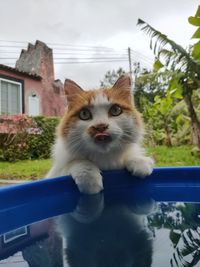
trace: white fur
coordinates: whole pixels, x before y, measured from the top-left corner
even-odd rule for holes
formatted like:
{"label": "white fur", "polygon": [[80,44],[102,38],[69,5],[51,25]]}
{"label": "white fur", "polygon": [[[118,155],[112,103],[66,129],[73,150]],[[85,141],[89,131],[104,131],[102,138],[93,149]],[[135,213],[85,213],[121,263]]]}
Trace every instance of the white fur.
{"label": "white fur", "polygon": [[110,103],[106,95],[101,93],[102,92],[98,92],[93,99],[92,98],[91,104],[95,106],[103,106],[110,105]]}
{"label": "white fur", "polygon": [[[67,175],[71,175],[78,186],[79,190],[82,192],[92,194],[100,192],[103,188],[102,177],[99,170],[107,170],[127,168],[132,174],[143,177],[150,174],[152,172],[153,160],[145,155],[139,144],[142,134],[142,130],[139,129],[133,117],[123,113],[119,116],[113,117],[108,117],[108,111],[112,104],[108,100],[106,97],[99,93],[93,101],[93,106],[89,107],[94,119],[88,121],[78,120],[76,124],[71,128],[66,138],[62,137],[58,137],[54,146],[53,154],[54,164],[47,177],[54,177]],[[102,146],[95,143],[87,131],[90,126],[99,124],[101,123],[109,124],[108,132],[112,138],[112,142]]]}

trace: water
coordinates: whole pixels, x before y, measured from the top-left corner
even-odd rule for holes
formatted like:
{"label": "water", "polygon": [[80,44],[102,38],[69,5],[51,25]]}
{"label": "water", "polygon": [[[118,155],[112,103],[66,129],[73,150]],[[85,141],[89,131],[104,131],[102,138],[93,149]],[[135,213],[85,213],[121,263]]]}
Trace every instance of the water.
{"label": "water", "polygon": [[95,196],[82,196],[78,199],[77,204],[72,212],[62,214],[33,223],[5,233],[1,235],[0,252],[0,266],[17,266],[24,267],[31,266],[56,267],[75,266],[86,267],[104,266],[129,267],[150,266],[154,267],[183,266],[200,266],[200,204],[196,203],[172,202],[157,202],[150,198],[145,198],[135,199],[131,201],[119,201],[119,199],[105,199],[103,193]]}

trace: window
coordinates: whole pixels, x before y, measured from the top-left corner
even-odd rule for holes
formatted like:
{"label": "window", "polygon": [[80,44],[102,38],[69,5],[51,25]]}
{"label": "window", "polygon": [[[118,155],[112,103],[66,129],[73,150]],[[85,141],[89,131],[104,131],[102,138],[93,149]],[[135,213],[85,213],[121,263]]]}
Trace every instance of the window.
{"label": "window", "polygon": [[12,242],[18,239],[25,237],[27,237],[28,233],[28,226],[25,226],[9,232],[3,235],[3,244],[7,244]]}
{"label": "window", "polygon": [[0,79],[0,114],[5,114],[5,115],[22,113],[22,87],[21,83],[1,78]]}

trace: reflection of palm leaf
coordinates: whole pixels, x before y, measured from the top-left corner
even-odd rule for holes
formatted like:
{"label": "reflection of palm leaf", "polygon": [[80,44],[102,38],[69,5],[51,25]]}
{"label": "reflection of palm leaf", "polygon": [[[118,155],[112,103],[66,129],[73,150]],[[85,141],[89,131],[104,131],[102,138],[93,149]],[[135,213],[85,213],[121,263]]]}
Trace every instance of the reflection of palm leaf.
{"label": "reflection of palm leaf", "polygon": [[171,260],[170,261],[171,267],[192,267],[196,265],[200,260],[200,235],[198,227],[196,230],[190,229],[185,230],[182,234],[180,239],[175,249],[175,251]]}
{"label": "reflection of palm leaf", "polygon": [[189,230],[191,229],[187,230],[185,231],[187,231],[185,235],[184,233],[182,237],[185,245],[185,248],[182,249],[182,253],[184,257],[185,256],[189,254],[190,253],[192,253],[199,248],[200,248],[200,240],[194,237],[194,230]]}

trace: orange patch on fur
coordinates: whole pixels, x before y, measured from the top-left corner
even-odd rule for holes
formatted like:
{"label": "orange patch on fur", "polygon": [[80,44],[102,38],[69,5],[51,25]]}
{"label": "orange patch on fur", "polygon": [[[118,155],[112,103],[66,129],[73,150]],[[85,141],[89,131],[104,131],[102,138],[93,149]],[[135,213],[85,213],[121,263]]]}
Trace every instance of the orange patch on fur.
{"label": "orange patch on fur", "polygon": [[95,91],[82,91],[81,93],[74,95],[69,98],[68,99],[68,105],[64,115],[57,129],[57,134],[61,136],[66,136],[69,130],[76,121],[79,120],[78,114],[83,107],[90,105],[91,100],[95,95]]}
{"label": "orange patch on fur", "polygon": [[134,104],[133,96],[131,91],[128,89],[123,89],[112,88],[108,89],[104,89],[103,92],[103,93],[107,95],[108,99],[115,104],[118,104],[123,110],[123,112],[133,116],[138,126],[138,127],[143,128],[143,122],[140,114],[137,110]]}

